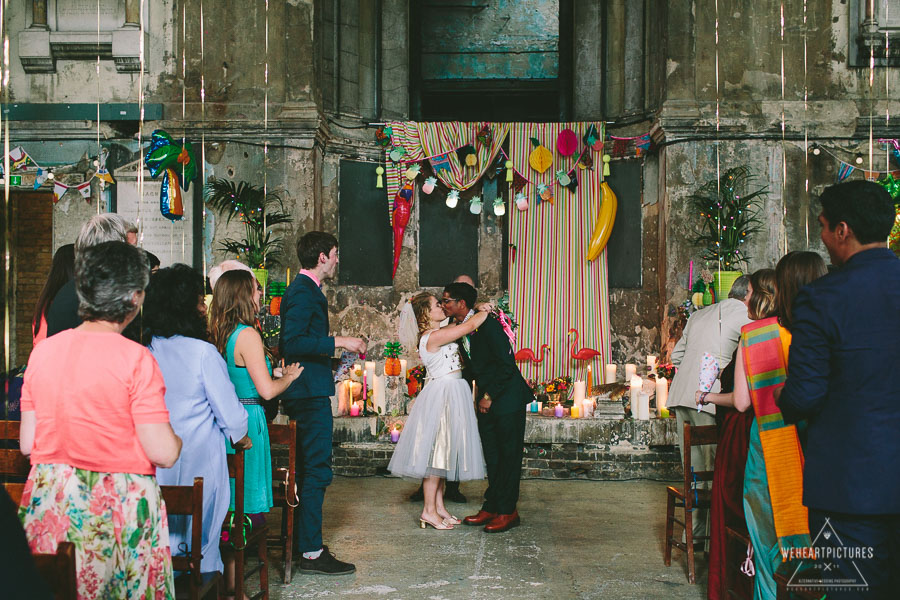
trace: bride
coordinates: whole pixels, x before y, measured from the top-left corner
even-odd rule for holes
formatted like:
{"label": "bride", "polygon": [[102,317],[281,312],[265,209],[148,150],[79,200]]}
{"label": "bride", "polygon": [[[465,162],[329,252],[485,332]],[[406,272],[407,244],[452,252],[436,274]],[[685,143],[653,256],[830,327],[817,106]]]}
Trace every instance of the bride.
{"label": "bride", "polygon": [[414,404],[388,467],[394,475],[418,479],[423,478],[424,506],[419,522],[420,528],[450,529],[461,522],[446,510],[443,503],[444,480],[460,481],[482,479],[485,475],[484,462],[473,402],[472,389],[462,377],[462,365],[456,340],[476,330],[486,320],[487,312],[474,313],[463,323],[440,328],[440,323],[446,318],[436,297],[429,293],[420,293],[412,298],[401,312],[400,325],[401,341],[411,346],[417,343],[419,355],[427,371],[426,383]]}

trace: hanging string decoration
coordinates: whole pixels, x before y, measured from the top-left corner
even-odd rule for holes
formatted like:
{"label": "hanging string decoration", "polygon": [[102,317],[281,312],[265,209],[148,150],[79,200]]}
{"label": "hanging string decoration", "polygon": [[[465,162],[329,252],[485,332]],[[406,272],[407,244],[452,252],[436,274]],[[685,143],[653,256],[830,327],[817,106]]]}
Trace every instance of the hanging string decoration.
{"label": "hanging string decoration", "polygon": [[189,141],[183,145],[176,144],[169,134],[163,130],[157,130],[152,133],[150,146],[145,157],[145,163],[153,179],[163,174],[162,184],[160,194],[160,209],[162,216],[172,221],[184,219],[184,212],[181,189],[188,190],[190,184],[197,176],[196,163],[193,152],[192,146]]}

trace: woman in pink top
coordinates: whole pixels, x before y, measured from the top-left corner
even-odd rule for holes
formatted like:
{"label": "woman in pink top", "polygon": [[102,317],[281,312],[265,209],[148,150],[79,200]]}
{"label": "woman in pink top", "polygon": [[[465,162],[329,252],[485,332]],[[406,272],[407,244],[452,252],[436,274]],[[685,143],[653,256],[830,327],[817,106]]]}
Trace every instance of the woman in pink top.
{"label": "woman in pink top", "polygon": [[76,259],[76,286],[82,325],[48,338],[32,351],[23,386],[20,446],[24,455],[30,455],[32,466],[18,512],[33,552],[53,553],[61,540],[75,543],[79,598],[175,598],[165,507],[154,475],[156,467],[172,467],[181,452],[181,441],[171,428],[164,399],[165,387],[157,363],[146,348],[121,336],[122,331],[140,310],[149,276],[145,252],[124,242],[107,242],[81,250]]}

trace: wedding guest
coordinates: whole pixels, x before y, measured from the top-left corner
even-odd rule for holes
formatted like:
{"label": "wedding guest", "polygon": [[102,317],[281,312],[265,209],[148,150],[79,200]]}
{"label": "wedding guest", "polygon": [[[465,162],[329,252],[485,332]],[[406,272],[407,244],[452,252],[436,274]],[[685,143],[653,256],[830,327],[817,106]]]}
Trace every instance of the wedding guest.
{"label": "wedding guest", "polygon": [[[746,531],[743,504],[743,483],[753,415],[752,411],[740,412],[733,407],[734,374],[738,358],[736,348],[731,360],[720,376],[721,389],[720,393],[709,393],[704,397],[708,402],[716,404],[717,446],[714,465],[714,474],[711,492],[709,569],[707,591],[707,599],[714,600],[727,597],[725,586],[725,575],[728,557],[726,528],[730,527],[738,531]],[[751,274],[748,289],[748,315],[752,321],[770,316],[775,300],[775,269],[761,269]]]}
{"label": "wedding guest", "polygon": [[[210,339],[224,357],[230,380],[249,417],[249,435],[252,446],[244,454],[245,465],[244,508],[255,526],[265,522],[265,515],[273,505],[272,486],[272,463],[267,421],[262,403],[282,394],[303,372],[303,368],[295,362],[273,372],[271,352],[264,346],[257,324],[262,288],[252,273],[242,270],[231,270],[222,274],[216,284],[210,309]],[[226,583],[229,589],[234,589],[233,557],[226,560]]]}
{"label": "wedding guest", "polygon": [[[897,476],[896,458],[900,453],[900,395],[895,378],[900,369],[900,262],[885,243],[894,221],[894,202],[884,188],[873,182],[860,180],[830,186],[821,196],[821,237],[837,270],[799,291],[792,308],[791,325],[794,334],[787,379],[779,403],[787,422],[808,419],[808,438],[803,469],[803,502],[809,509],[809,529],[828,558],[834,579],[868,585],[868,598],[895,598],[900,586],[900,480]],[[828,589],[828,599],[858,597],[855,589]],[[866,552],[863,559],[853,560],[853,552]],[[828,525],[835,535],[818,535]]]}
{"label": "wedding guest", "polygon": [[48,336],[47,314],[54,299],[61,288],[67,283],[74,280],[74,269],[75,259],[74,244],[66,244],[57,249],[52,261],[51,268],[36,305],[33,320],[33,347]]}
{"label": "wedding guest", "polygon": [[[802,452],[796,427],[785,423],[774,401],[774,390],[783,385],[791,336],[791,307],[799,289],[826,274],[825,262],[815,252],[797,251],[786,254],[776,265],[776,292],[774,301],[765,306],[761,296],[751,298],[754,316],[761,317],[742,328],[735,373],[734,393],[730,400],[736,409],[743,412],[751,408],[754,416],[749,435],[749,445],[744,474],[743,498],[744,516],[754,552],[754,599],[774,598],[776,594],[774,573],[783,563],[781,551],[794,547],[809,547],[811,542],[801,495],[802,477]],[[729,396],[700,393],[696,400],[701,406],[709,403],[728,404]],[[751,392],[751,379],[755,383]]]}
{"label": "wedding guest", "polygon": [[[682,336],[676,344],[671,357],[672,362],[678,369],[671,383],[667,405],[674,408],[679,449],[683,460],[684,445],[683,440],[684,423],[702,426],[715,424],[715,406],[707,405],[698,413],[694,395],[699,388],[699,374],[702,358],[707,352],[715,357],[720,369],[726,367],[738,343],[741,327],[750,321],[747,312],[749,277],[745,275],[738,278],[733,284],[726,299],[693,313],[688,320]],[[697,471],[708,471],[713,469],[716,447],[709,445],[693,447],[691,460]],[[708,510],[695,511],[693,523],[693,535],[698,538],[708,535]],[[718,380],[712,391],[720,391]]]}
{"label": "wedding guest", "polygon": [[337,239],[329,233],[314,231],[301,236],[297,244],[297,253],[302,269],[284,294],[281,309],[282,328],[279,347],[285,360],[300,361],[307,373],[285,391],[282,402],[290,418],[297,421],[297,460],[296,469],[300,498],[295,527],[295,550],[300,556],[300,570],[305,573],[346,574],[355,572],[355,565],[337,559],[324,545],[322,539],[322,510],[325,492],[333,477],[331,467],[333,422],[330,399],[335,389],[331,361],[337,347],[358,353],[365,353],[366,343],[360,338],[330,335],[327,299],[320,289],[323,281],[333,277],[339,260]]}
{"label": "wedding guest", "polygon": [[149,273],[145,252],[119,240],[86,247],[76,252],[76,281],[81,325],[48,338],[32,352],[24,381],[20,446],[23,453],[30,456],[32,466],[19,509],[32,552],[53,553],[61,540],[75,543],[79,598],[136,598],[154,594],[175,597],[165,509],[155,475],[156,467],[171,467],[179,457],[182,443],[171,427],[164,399],[165,385],[156,361],[148,350],[120,335],[142,306]]}
{"label": "wedding guest", "polygon": [[[208,342],[206,307],[203,301],[203,278],[197,271],[182,263],[159,271],[151,277],[143,308],[145,337],[162,373],[166,386],[165,399],[173,429],[184,442],[180,459],[170,468],[158,468],[156,474],[160,485],[192,485],[196,476],[204,479],[203,493],[202,572],[223,571],[219,548],[219,534],[230,505],[230,489],[226,456],[226,443],[247,449],[253,445],[248,436],[248,413],[238,400],[224,360],[215,347]],[[190,517],[169,515],[170,544],[174,555],[191,551]]]}
{"label": "wedding guest", "polygon": [[[422,529],[429,525],[436,529],[451,529],[461,521],[446,510],[443,501],[443,487],[446,480],[459,481],[485,478],[484,461],[473,404],[472,389],[462,376],[462,364],[456,340],[472,332],[484,323],[488,312],[479,312],[461,324],[439,327],[445,316],[436,297],[428,293],[420,293],[412,298],[401,316],[401,328],[407,345],[416,345],[429,376],[410,413],[387,470],[396,475],[423,480],[424,506],[419,522]],[[408,336],[405,332],[414,330],[416,335]]]}
{"label": "wedding guest", "polygon": [[[76,256],[85,249],[103,242],[112,241],[126,241],[131,230],[136,229],[132,223],[116,213],[105,213],[94,216],[83,225],[75,242],[74,251]],[[55,296],[54,300],[46,314],[47,324],[47,338],[61,331],[77,327],[82,321],[79,315],[79,301],[74,280],[70,280],[61,287]],[[135,245],[137,240],[135,235],[134,240],[127,243]]]}

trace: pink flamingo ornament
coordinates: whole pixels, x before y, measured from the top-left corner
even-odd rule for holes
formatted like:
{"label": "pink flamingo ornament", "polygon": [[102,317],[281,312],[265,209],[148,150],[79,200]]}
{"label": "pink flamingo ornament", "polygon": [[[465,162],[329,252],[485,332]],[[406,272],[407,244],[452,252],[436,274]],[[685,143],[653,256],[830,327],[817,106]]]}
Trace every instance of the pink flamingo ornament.
{"label": "pink flamingo ornament", "polygon": [[536,363],[542,363],[545,357],[545,351],[550,348],[548,344],[542,344],[539,351],[540,353],[540,359],[538,359],[533,350],[528,348],[522,349],[515,353],[514,358],[517,361],[530,361]]}
{"label": "pink flamingo ornament", "polygon": [[574,333],[575,337],[571,346],[570,353],[571,358],[577,360],[591,360],[601,354],[596,350],[588,348],[582,348],[576,352],[576,347],[578,342],[579,336],[578,330],[573,328],[568,331],[567,337]]}
{"label": "pink flamingo ornament", "polygon": [[413,189],[412,182],[407,181],[398,192],[394,199],[392,210],[392,217],[393,239],[394,244],[392,280],[396,273],[402,248],[402,241],[404,232],[409,222],[413,197]]}

